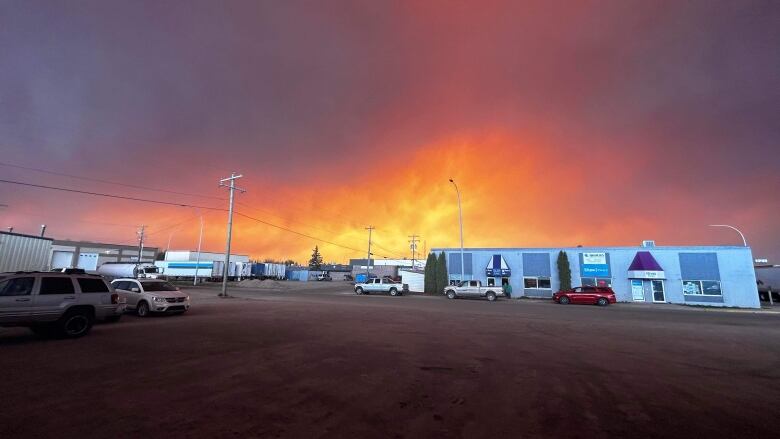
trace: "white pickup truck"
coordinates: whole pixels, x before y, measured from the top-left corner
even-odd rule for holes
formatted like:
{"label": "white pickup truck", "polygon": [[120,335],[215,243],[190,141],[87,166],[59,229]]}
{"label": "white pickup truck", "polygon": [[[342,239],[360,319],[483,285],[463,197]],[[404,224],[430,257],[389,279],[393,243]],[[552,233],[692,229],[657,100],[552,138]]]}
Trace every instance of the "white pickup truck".
{"label": "white pickup truck", "polygon": [[504,292],[500,286],[482,286],[481,281],[475,280],[461,281],[458,285],[444,287],[444,294],[450,299],[454,299],[460,297],[485,297],[489,301],[495,301],[498,296],[504,296]]}
{"label": "white pickup truck", "polygon": [[357,294],[366,294],[380,292],[388,293],[392,296],[402,295],[404,290],[404,285],[386,278],[372,278],[367,281],[368,282],[356,284],[354,289]]}

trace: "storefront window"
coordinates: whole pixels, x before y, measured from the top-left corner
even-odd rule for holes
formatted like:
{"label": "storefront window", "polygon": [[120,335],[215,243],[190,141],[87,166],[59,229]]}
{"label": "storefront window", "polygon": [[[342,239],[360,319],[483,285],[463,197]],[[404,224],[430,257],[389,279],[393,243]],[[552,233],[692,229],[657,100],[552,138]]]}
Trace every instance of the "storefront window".
{"label": "storefront window", "polygon": [[550,278],[542,277],[536,278],[538,277],[524,277],[524,288],[529,289],[551,289],[551,283]]}
{"label": "storefront window", "polygon": [[582,286],[591,286],[608,287],[612,286],[611,278],[582,277],[581,280]]}

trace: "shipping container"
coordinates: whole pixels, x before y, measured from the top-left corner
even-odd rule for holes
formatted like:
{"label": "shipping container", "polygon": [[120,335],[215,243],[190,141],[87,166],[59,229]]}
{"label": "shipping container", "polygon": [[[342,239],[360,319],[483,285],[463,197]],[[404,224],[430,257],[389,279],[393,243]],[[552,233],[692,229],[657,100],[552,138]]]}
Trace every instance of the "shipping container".
{"label": "shipping container", "polygon": [[52,253],[52,239],[29,235],[20,234],[8,232],[0,232],[0,272],[27,271],[49,271]]}
{"label": "shipping container", "polygon": [[203,261],[199,262],[189,261],[156,261],[155,264],[161,271],[164,276],[169,279],[194,279],[197,274],[197,278],[210,278],[212,277],[214,261]]}
{"label": "shipping container", "polygon": [[284,264],[274,263],[255,263],[252,268],[252,277],[263,279],[274,279],[281,280],[286,278],[286,267]]}

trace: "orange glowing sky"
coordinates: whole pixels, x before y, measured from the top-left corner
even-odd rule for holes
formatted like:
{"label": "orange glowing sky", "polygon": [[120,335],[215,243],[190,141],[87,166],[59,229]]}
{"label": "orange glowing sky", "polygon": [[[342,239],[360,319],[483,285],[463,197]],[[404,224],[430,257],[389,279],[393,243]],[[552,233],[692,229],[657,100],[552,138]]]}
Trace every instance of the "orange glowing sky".
{"label": "orange glowing sky", "polygon": [[[332,263],[365,256],[368,225],[373,225],[377,256],[410,257],[407,235],[420,234],[427,248],[459,245],[457,199],[448,178],[455,178],[462,192],[465,246],[635,245],[648,238],[663,244],[736,244],[740,240],[732,231],[708,228],[710,223],[732,223],[745,231],[757,257],[780,258],[777,193],[780,187],[777,115],[780,111],[778,7],[769,3],[649,2],[563,2],[446,2],[350,2],[257,4],[253,2],[194,2],[186,7],[147,1],[124,5],[88,0],[78,12],[58,2],[11,2],[0,11],[0,102],[0,174],[5,179],[206,206],[226,207],[216,181],[234,171],[244,174],[237,211],[318,238],[312,239],[237,216],[234,227],[234,251],[255,257],[306,261],[315,244]],[[0,220],[22,233],[35,233],[43,222],[52,237],[133,244],[137,225],[148,224],[149,246],[195,249],[201,212],[205,216],[205,250],[224,251],[225,213],[101,198],[0,184]],[[20,169],[4,163],[204,196],[184,196]]]}

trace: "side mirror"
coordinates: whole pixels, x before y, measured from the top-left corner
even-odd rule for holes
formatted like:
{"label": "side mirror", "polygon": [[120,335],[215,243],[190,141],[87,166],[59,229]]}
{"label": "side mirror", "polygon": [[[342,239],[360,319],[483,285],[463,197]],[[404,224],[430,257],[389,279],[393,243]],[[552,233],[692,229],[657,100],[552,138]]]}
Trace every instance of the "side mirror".
{"label": "side mirror", "polygon": [[140,292],[140,289],[136,287],[132,287],[134,288],[131,288],[131,292],[135,292],[136,293]]}

